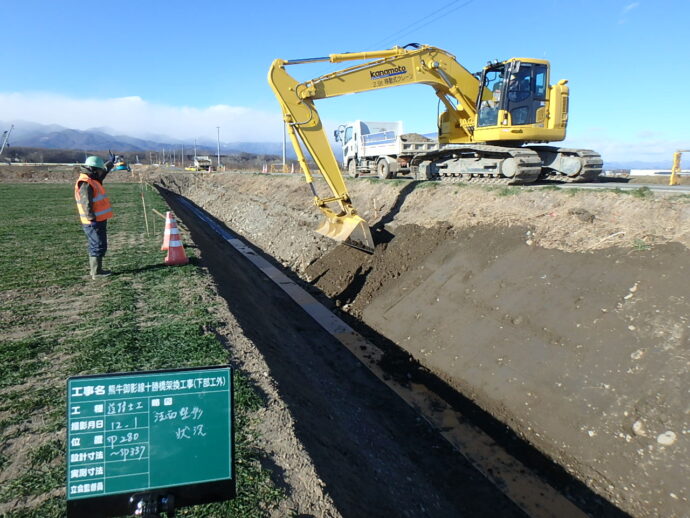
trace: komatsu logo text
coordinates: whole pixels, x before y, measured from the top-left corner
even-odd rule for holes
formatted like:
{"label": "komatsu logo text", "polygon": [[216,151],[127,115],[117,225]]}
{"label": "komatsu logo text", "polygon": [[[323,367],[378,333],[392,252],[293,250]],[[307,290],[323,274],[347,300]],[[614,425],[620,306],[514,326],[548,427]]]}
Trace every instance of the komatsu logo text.
{"label": "komatsu logo text", "polygon": [[405,74],[407,71],[405,66],[399,66],[397,67],[391,68],[383,70],[370,71],[370,77],[372,80],[376,79],[380,79],[384,78],[398,75]]}

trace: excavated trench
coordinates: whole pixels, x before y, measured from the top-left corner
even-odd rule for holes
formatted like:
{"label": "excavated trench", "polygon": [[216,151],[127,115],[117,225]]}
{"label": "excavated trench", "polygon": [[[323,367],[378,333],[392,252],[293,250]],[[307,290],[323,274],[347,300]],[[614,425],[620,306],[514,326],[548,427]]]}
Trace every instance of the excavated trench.
{"label": "excavated trench", "polygon": [[383,365],[394,376],[411,379],[424,375],[455,404],[476,408],[476,414],[498,435],[503,424],[505,443],[524,441],[540,452],[542,465],[553,459],[573,493],[578,483],[604,498],[587,509],[591,515],[616,515],[615,506],[633,516],[685,516],[690,492],[688,378],[690,360],[688,259],[690,206],[687,200],[623,195],[619,193],[563,193],[550,190],[491,190],[469,187],[360,180],[348,182],[354,202],[371,225],[377,248],[372,255],[336,244],[311,232],[321,216],[310,204],[309,190],[299,178],[241,174],[198,175],[174,173],[149,175],[148,180],[197,204],[302,280],[306,286],[330,299],[333,309],[386,350]]}

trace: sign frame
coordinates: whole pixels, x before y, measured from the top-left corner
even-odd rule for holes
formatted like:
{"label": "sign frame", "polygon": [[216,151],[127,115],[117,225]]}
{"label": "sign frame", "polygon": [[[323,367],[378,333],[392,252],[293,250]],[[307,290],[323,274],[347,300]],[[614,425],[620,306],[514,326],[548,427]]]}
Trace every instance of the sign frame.
{"label": "sign frame", "polygon": [[[66,418],[67,422],[66,477],[66,492],[67,514],[68,518],[109,517],[133,514],[137,504],[142,498],[152,501],[166,502],[176,508],[194,505],[228,500],[236,497],[235,427],[234,388],[234,371],[230,365],[220,365],[185,368],[72,376],[67,381]],[[184,373],[191,377],[219,371],[227,372],[228,386],[214,393],[222,395],[227,390],[229,402],[228,415],[228,432],[230,443],[228,447],[229,463],[229,477],[207,481],[192,481],[159,486],[157,485],[104,493],[70,498],[70,468],[74,467],[70,460],[71,441],[73,434],[70,424],[71,408],[75,403],[70,390],[74,382],[82,382],[86,380],[102,380],[106,382],[119,378],[135,379],[140,377],[143,381],[148,378],[168,375],[179,376]],[[151,399],[156,396],[149,393],[139,398],[148,398],[149,403],[146,416],[149,472],[151,468],[151,446],[148,435],[152,425],[150,418],[153,413],[151,409]],[[107,438],[106,429],[107,415],[103,409],[103,422],[97,425],[103,427],[103,435]],[[106,460],[103,459],[103,485],[107,484]],[[191,397],[189,393],[182,392],[172,398]],[[215,391],[204,391],[200,389],[202,394],[211,394]],[[122,398],[118,395],[112,399]],[[180,447],[183,453],[186,448]],[[107,450],[104,442],[103,450]],[[205,436],[202,429],[200,434]]]}

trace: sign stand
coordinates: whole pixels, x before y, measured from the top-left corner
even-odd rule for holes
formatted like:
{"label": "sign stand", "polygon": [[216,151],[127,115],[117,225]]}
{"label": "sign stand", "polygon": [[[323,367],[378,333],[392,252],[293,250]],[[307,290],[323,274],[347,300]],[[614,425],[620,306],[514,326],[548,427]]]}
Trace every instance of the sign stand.
{"label": "sign stand", "polygon": [[160,518],[160,512],[166,512],[168,518],[171,518],[175,516],[174,496],[170,495],[163,496],[155,493],[144,493],[142,494],[135,494],[130,497],[130,511],[134,516],[138,516],[144,518]]}

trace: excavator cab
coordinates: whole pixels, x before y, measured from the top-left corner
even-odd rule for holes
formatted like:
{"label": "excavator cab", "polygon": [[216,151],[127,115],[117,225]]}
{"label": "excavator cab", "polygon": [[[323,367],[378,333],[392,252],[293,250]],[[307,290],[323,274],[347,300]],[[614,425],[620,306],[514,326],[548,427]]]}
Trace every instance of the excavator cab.
{"label": "excavator cab", "polygon": [[483,129],[502,132],[494,137],[485,140],[506,140],[506,130],[518,137],[509,140],[530,140],[523,137],[524,130],[511,128],[521,126],[544,127],[548,97],[548,78],[549,66],[547,61],[516,59],[512,59],[505,62],[493,64],[486,67],[482,73],[477,105],[477,128],[481,133]]}

